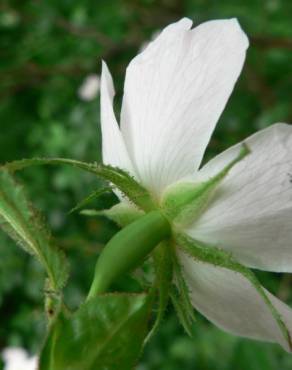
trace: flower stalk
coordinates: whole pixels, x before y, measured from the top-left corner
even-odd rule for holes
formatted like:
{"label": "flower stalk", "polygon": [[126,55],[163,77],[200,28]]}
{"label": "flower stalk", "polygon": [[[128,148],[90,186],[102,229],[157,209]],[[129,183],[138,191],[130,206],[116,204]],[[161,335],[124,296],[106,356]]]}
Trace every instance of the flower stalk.
{"label": "flower stalk", "polygon": [[124,228],[111,239],[102,252],[99,257],[96,265],[94,278],[88,295],[87,300],[99,294],[106,292],[109,287],[118,277],[140,265],[144,258],[162,241],[171,236],[171,228],[169,223],[165,216],[159,210],[149,212],[149,213]]}

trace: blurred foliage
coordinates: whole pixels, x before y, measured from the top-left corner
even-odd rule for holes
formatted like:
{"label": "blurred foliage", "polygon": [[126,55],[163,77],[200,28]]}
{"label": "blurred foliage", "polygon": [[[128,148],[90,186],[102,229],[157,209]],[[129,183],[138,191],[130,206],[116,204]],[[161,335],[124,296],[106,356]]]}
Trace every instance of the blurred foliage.
{"label": "blurred foliage", "polygon": [[[171,22],[183,16],[190,16],[196,24],[211,19],[237,17],[250,39],[251,44],[244,70],[210,144],[207,157],[212,156],[255,131],[278,121],[292,122],[291,90],[292,40],[291,18],[292,4],[291,0],[227,0],[223,2],[212,0],[125,0],[73,1],[2,0],[0,7],[0,113],[1,119],[0,162],[34,156],[61,156],[100,162],[99,98],[89,101],[82,101],[76,92],[88,74],[99,73],[101,57],[107,61],[114,76],[117,92],[117,112],[121,101],[124,74],[127,63],[138,51],[144,41],[150,39],[152,34]],[[69,168],[31,168],[18,176],[25,182],[30,198],[44,212],[60,246],[66,251],[72,267],[70,281],[65,293],[70,306],[75,308],[88,289],[98,251],[117,229],[113,224],[101,218],[86,218],[77,214],[67,215],[68,211],[81,199],[100,186],[100,182],[94,177]],[[276,345],[264,344],[233,337],[219,330],[200,317],[193,329],[193,338],[189,338],[179,326],[173,311],[170,307],[158,333],[147,347],[138,370],[174,370],[178,369],[231,370],[292,369],[292,357],[286,354]],[[21,345],[33,352],[38,351],[44,332],[42,297],[44,273],[36,261],[19,250],[11,240],[0,234],[0,348],[10,345]],[[258,276],[269,289],[291,303],[291,277],[284,275],[275,275],[262,272]],[[114,196],[104,195],[96,203],[96,207],[101,209],[115,204]],[[132,290],[131,280],[125,277],[116,288]]]}

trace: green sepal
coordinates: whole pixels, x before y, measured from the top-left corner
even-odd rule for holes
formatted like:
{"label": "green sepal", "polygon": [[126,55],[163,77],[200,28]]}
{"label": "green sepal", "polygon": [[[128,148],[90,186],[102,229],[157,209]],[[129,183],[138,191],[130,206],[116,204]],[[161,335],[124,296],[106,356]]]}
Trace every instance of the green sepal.
{"label": "green sepal", "polygon": [[41,165],[69,165],[86,171],[94,174],[102,178],[115,186],[128,198],[136,205],[144,211],[149,211],[154,209],[155,205],[148,191],[142,186],[130,175],[127,172],[116,167],[95,163],[88,163],[72,159],[60,158],[34,158],[32,159],[25,159],[8,163],[3,166],[11,171],[15,171],[23,169],[30,166]]}
{"label": "green sepal", "polygon": [[51,289],[57,291],[62,289],[67,281],[68,273],[68,265],[63,252],[57,248],[52,237],[40,215],[27,200],[22,186],[17,183],[9,172],[2,168],[0,171],[0,227],[13,239],[29,253],[37,257],[39,261],[45,269],[49,278]]}
{"label": "green sepal", "polygon": [[78,311],[70,315],[61,311],[51,327],[42,352],[40,358],[39,370],[117,370],[128,370],[133,369],[141,353],[144,338],[146,334],[151,302],[146,294],[107,294],[94,297],[80,307]]}
{"label": "green sepal", "polygon": [[87,197],[82,200],[73,208],[68,212],[70,214],[74,212],[78,211],[82,208],[83,208],[96,199],[105,193],[108,192],[112,191],[112,188],[108,186],[109,187],[103,187],[94,191],[87,196]]}
{"label": "green sepal", "polygon": [[173,255],[173,261],[174,279],[175,284],[172,284],[171,288],[170,293],[171,300],[177,314],[179,320],[182,326],[188,335],[192,337],[192,328],[193,324],[196,320],[194,311],[195,312],[190,300],[189,291],[188,287],[183,276],[182,270],[174,253]]}
{"label": "green sepal", "polygon": [[290,348],[292,348],[291,338],[288,330],[279,313],[269,299],[254,273],[248,268],[242,265],[234,259],[231,253],[213,246],[209,246],[201,243],[184,234],[175,234],[174,236],[178,246],[191,257],[197,260],[234,271],[240,274],[249,281],[261,297],[267,306],[280,329]]}
{"label": "green sepal", "polygon": [[147,336],[146,341],[149,341],[155,333],[164,317],[166,310],[168,305],[171,285],[172,285],[173,273],[172,247],[169,241],[163,241],[156,247],[153,253],[153,259],[154,263],[155,275],[154,290],[158,292],[158,303],[156,311],[156,317],[153,325],[150,331]]}
{"label": "green sepal", "polygon": [[243,144],[238,156],[221,170],[218,174],[208,180],[201,183],[187,182],[183,182],[172,185],[165,191],[161,204],[161,206],[167,217],[174,222],[185,225],[194,221],[200,214],[207,205],[209,200],[220,183],[225,177],[233,166],[244,158],[250,151],[246,144]]}
{"label": "green sepal", "polygon": [[103,210],[84,210],[79,213],[88,216],[102,216],[106,217],[117,224],[119,227],[124,227],[137,220],[145,214],[145,213],[133,205],[123,202],[115,205],[109,209]]}

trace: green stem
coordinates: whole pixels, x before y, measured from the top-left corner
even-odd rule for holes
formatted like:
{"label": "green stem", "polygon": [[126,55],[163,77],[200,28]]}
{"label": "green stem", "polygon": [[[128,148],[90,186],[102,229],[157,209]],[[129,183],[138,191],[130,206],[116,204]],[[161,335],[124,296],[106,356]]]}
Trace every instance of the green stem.
{"label": "green stem", "polygon": [[163,240],[167,238],[171,235],[171,228],[165,216],[159,211],[152,211],[124,228],[113,237],[105,247],[100,255],[96,265],[94,278],[88,295],[87,300],[101,293],[104,293],[112,283],[121,275],[139,266],[145,257]]}

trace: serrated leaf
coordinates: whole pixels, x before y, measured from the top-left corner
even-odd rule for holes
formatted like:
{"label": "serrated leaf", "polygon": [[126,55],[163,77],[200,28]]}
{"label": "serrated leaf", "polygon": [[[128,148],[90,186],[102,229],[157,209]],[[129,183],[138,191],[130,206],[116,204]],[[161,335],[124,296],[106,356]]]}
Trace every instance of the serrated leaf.
{"label": "serrated leaf", "polygon": [[253,272],[248,268],[242,265],[233,258],[232,254],[216,247],[200,244],[199,242],[184,234],[176,234],[175,237],[177,244],[182,250],[195,259],[228,269],[239,273],[249,281],[261,297],[266,304],[288,343],[291,348],[291,338],[288,330],[280,315],[270,300]]}
{"label": "serrated leaf", "polygon": [[69,165],[92,173],[115,185],[117,188],[135,204],[140,208],[146,211],[154,210],[154,204],[147,190],[143,187],[131,176],[125,171],[115,167],[94,163],[90,163],[79,161],[73,159],[57,158],[34,158],[32,159],[25,159],[8,163],[4,167],[11,171],[15,171],[23,169],[27,167],[39,165],[55,165],[59,164],[64,165]]}
{"label": "serrated leaf", "polygon": [[29,253],[36,256],[47,272],[50,282],[51,289],[56,290],[60,290],[65,284],[68,274],[68,266],[66,262],[64,254],[56,247],[52,238],[43,221],[38,213],[27,200],[24,193],[23,187],[16,182],[8,171],[2,169],[0,172],[0,225],[2,229]]}
{"label": "serrated leaf", "polygon": [[150,302],[147,295],[143,294],[132,295],[128,294],[109,294],[105,295],[101,295],[91,299],[85,304],[75,313],[69,317],[61,313],[52,326],[40,358],[40,365],[39,370],[128,370],[133,368],[140,354],[146,332],[149,313],[149,308]]}

